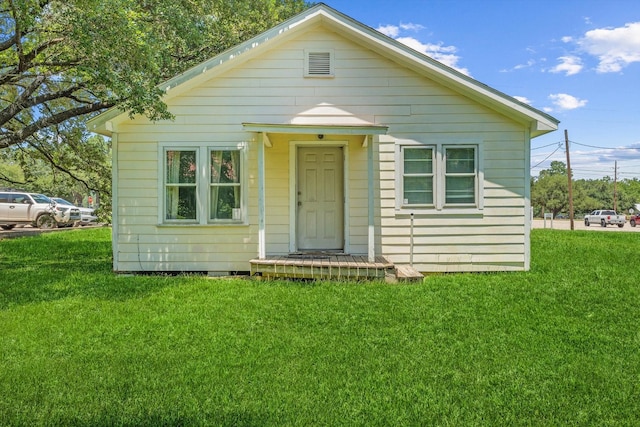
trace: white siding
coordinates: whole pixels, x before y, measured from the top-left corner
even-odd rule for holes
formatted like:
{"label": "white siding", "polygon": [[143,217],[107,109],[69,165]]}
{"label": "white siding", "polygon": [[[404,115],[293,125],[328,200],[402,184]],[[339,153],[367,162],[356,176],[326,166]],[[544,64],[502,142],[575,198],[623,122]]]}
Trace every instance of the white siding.
{"label": "white siding", "polygon": [[[376,240],[376,252],[397,263],[409,263],[410,227],[409,217],[395,212],[395,139],[422,141],[440,138],[475,138],[482,141],[484,168],[484,208],[479,215],[451,215],[444,211],[414,218],[414,266],[422,272],[520,270],[526,267],[525,191],[529,174],[525,153],[529,148],[525,126],[517,123],[336,34],[316,29],[247,61],[238,68],[213,77],[200,87],[171,98],[167,103],[176,120],[153,123],[141,118],[118,126],[118,179],[116,263],[120,271],[249,271],[249,260],[257,256],[257,156],[255,135],[243,131],[242,123],[355,124],[366,122],[389,126],[388,134],[375,143]],[[249,142],[248,169],[248,225],[220,226],[173,226],[159,224],[159,161],[162,144],[184,145],[243,142]],[[288,253],[290,245],[290,141],[315,139],[315,135],[283,135],[269,135],[273,147],[265,149],[266,179],[266,249],[268,255]],[[349,250],[354,254],[367,254],[367,149],[361,146],[362,137],[328,135],[318,144],[348,140]],[[335,54],[335,78],[304,78],[304,50],[330,48]]]}

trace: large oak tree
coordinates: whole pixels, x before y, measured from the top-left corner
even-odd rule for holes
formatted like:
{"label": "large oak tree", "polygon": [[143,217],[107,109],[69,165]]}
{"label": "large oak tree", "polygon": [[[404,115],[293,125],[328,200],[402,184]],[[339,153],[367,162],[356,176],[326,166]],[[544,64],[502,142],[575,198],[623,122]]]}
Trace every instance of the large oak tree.
{"label": "large oak tree", "polygon": [[308,7],[303,0],[0,0],[0,150],[21,151],[19,156],[32,155],[49,162],[59,170],[83,181],[89,190],[95,179],[86,175],[87,164],[100,164],[100,174],[108,173],[107,148],[86,144],[88,137],[83,125],[86,119],[108,108],[116,107],[131,114],[143,114],[152,119],[166,119],[171,117],[162,101],[162,92],[156,85],[184,70],[251,37]]}

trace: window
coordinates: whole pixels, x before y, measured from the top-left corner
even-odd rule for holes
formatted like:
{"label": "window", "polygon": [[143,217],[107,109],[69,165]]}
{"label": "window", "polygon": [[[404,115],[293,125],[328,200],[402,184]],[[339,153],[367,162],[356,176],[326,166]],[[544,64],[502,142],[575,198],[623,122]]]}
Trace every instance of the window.
{"label": "window", "polygon": [[215,150],[210,151],[210,207],[209,211],[211,220],[237,220],[241,219],[241,207],[240,154],[238,150],[231,151],[227,150],[223,151]]}
{"label": "window", "polygon": [[474,204],[476,200],[476,172],[475,147],[465,147],[459,148],[455,147],[445,147],[445,202],[447,205],[452,204]]}
{"label": "window", "polygon": [[194,150],[183,151],[175,150],[167,150],[165,158],[165,220],[197,220],[197,152]]}
{"label": "window", "polygon": [[482,209],[482,184],[483,178],[480,151],[480,144],[446,144],[436,143],[429,146],[413,142],[401,143],[396,145],[396,157],[398,166],[396,174],[396,206],[398,210],[406,209],[414,211],[423,211],[461,208],[465,209],[472,208]]}
{"label": "window", "polygon": [[434,186],[433,166],[434,160],[434,149],[427,147],[403,147],[403,204],[408,205],[432,205],[434,200]]}
{"label": "window", "polygon": [[214,223],[243,223],[246,217],[245,210],[246,204],[244,186],[244,145],[234,147],[199,147],[181,148],[165,147],[163,160],[164,166],[163,179],[164,205],[162,209],[161,222],[168,223],[201,224]]}

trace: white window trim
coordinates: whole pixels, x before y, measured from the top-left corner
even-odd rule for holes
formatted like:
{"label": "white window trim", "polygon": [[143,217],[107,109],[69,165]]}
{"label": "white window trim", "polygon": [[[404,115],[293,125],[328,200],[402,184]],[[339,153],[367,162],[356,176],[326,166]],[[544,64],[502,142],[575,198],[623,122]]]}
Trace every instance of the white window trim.
{"label": "white window trim", "polygon": [[[440,138],[436,141],[395,140],[395,181],[396,185],[395,200],[395,207],[396,215],[406,215],[415,214],[419,215],[440,214],[481,215],[484,208],[484,184],[483,141],[475,138]],[[403,198],[404,192],[403,177],[404,161],[402,153],[402,147],[418,147],[433,148],[435,152],[434,167],[434,205],[405,205]],[[445,204],[445,197],[445,148],[475,148],[476,162],[476,202],[471,204]]]}
{"label": "white window trim", "polygon": [[[222,144],[208,143],[203,145],[197,144],[184,145],[176,143],[159,143],[158,176],[158,226],[241,226],[249,226],[248,217],[248,157],[248,144],[244,142],[234,144]],[[198,173],[196,180],[196,203],[197,209],[196,220],[165,220],[165,212],[166,208],[165,183],[166,176],[165,169],[166,152],[171,150],[182,151],[196,151],[196,158]],[[237,220],[230,219],[214,220],[209,219],[210,172],[210,152],[222,150],[240,150],[241,219]]]}
{"label": "white window trim", "polygon": [[[480,202],[479,198],[480,192],[479,165],[478,161],[479,155],[479,148],[477,144],[442,144],[439,153],[441,157],[439,173],[442,185],[437,185],[438,189],[442,191],[442,192],[439,196],[441,203],[440,205],[444,208],[474,208],[478,206]],[[475,183],[475,187],[474,191],[476,199],[474,203],[446,203],[446,179],[447,175],[446,168],[446,160],[445,153],[448,148],[473,148],[475,154],[474,165],[475,169],[474,173]]]}
{"label": "white window trim", "polygon": [[[437,185],[436,181],[439,179],[437,175],[437,145],[417,144],[399,144],[401,145],[396,145],[398,152],[397,158],[399,159],[396,164],[396,169],[398,172],[397,187],[396,201],[396,205],[403,209],[433,209],[438,198],[437,191]],[[403,152],[405,148],[417,148],[432,149],[432,171],[429,175],[433,178],[433,185],[432,192],[433,202],[429,204],[405,204],[404,199],[404,183],[405,173],[404,168],[405,164]]]}
{"label": "white window trim", "polygon": [[197,174],[195,182],[196,190],[196,219],[166,219],[166,178],[167,174],[166,153],[169,151],[175,151],[186,152],[195,151],[196,161],[196,165],[200,165],[200,152],[199,147],[190,145],[186,146],[172,145],[162,146],[159,152],[158,182],[159,184],[158,196],[159,200],[158,206],[159,206],[158,218],[159,224],[170,224],[191,225],[198,224],[201,219],[201,211],[199,191],[199,187],[201,178],[200,173]]}

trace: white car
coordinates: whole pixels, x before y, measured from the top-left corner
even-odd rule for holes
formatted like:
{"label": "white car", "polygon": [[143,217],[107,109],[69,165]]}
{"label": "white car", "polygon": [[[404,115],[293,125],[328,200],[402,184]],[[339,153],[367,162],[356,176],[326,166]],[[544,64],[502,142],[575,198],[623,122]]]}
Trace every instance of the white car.
{"label": "white car", "polygon": [[16,191],[0,191],[0,228],[6,230],[10,230],[18,225],[31,225],[43,229],[71,226],[81,218],[79,209],[74,206],[70,206],[58,205],[52,200],[46,196],[41,194]]}
{"label": "white car", "polygon": [[96,222],[98,218],[95,215],[95,210],[92,208],[88,208],[76,206],[72,203],[62,198],[56,197],[51,198],[56,202],[57,205],[60,205],[72,207],[76,207],[80,212],[80,218],[79,225],[87,225]]}

